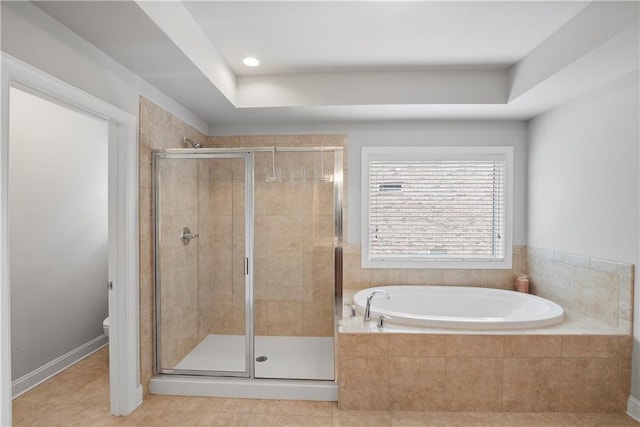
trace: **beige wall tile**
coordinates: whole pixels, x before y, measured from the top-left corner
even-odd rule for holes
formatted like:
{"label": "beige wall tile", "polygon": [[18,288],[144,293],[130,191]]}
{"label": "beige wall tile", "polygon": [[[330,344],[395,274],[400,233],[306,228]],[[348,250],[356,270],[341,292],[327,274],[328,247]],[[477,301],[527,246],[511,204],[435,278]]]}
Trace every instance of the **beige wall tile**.
{"label": "beige wall tile", "polygon": [[563,263],[540,258],[535,256],[529,256],[527,260],[531,285],[534,294],[548,298],[561,305],[570,308],[574,307],[575,294],[574,283],[574,266]]}
{"label": "beige wall tile", "polygon": [[148,135],[140,134],[139,137],[139,158],[138,162],[139,166],[139,187],[149,189],[151,189],[153,180],[152,173],[152,157],[150,144]]}
{"label": "beige wall tile", "polygon": [[407,272],[407,284],[414,285],[444,285],[444,270],[422,269],[408,269]]}
{"label": "beige wall tile", "polygon": [[340,342],[341,356],[365,356],[369,355],[374,356],[387,356],[389,352],[389,340],[388,336],[379,334],[340,334]]}
{"label": "beige wall tile", "polygon": [[562,336],[562,358],[614,358],[618,357],[619,351],[619,336],[602,336],[580,335],[574,336]]}
{"label": "beige wall tile", "polygon": [[561,359],[557,358],[504,358],[503,394],[503,410],[511,412],[553,412],[559,410],[559,404],[561,381]]}
{"label": "beige wall tile", "polygon": [[303,303],[303,328],[302,335],[316,337],[329,337],[334,336],[334,310],[332,304],[326,305],[311,303]]}
{"label": "beige wall tile", "polygon": [[[302,253],[298,251],[268,251],[267,256],[268,286],[298,286],[300,283],[300,279],[302,259]],[[257,256],[255,261],[258,261]]]}
{"label": "beige wall tile", "polygon": [[396,356],[432,357],[444,357],[446,354],[446,343],[447,337],[443,335],[407,334],[393,334],[389,336],[389,356]]}
{"label": "beige wall tile", "polygon": [[267,301],[265,300],[256,299],[254,303],[254,331],[255,335],[260,335],[264,336],[268,334],[268,308]]}
{"label": "beige wall tile", "polygon": [[513,248],[513,254],[527,254],[527,246],[523,245],[514,245]]}
{"label": "beige wall tile", "polygon": [[619,301],[619,282],[616,274],[599,271],[581,267],[575,267],[575,296],[574,307],[579,311],[586,314],[595,319],[612,326],[617,326],[619,317],[618,307]]}
{"label": "beige wall tile", "polygon": [[502,411],[502,388],[503,360],[499,358],[448,358],[446,364],[446,378],[445,409],[451,411]]}
{"label": "beige wall tile", "polygon": [[560,400],[560,410],[568,412],[621,412],[625,410],[627,396],[623,395],[620,388],[618,368],[618,359],[562,359],[562,380]]}
{"label": "beige wall tile", "polygon": [[268,311],[267,315],[268,323],[267,327],[268,335],[275,336],[301,336],[303,328],[302,307],[302,303],[295,301],[279,301],[267,300]]}
{"label": "beige wall tile", "polygon": [[619,316],[621,320],[632,321],[633,317],[633,290],[634,286],[633,281],[633,276],[627,277],[620,275],[619,278],[619,286],[618,290],[619,294],[619,299],[618,306]]}
{"label": "beige wall tile", "polygon": [[249,136],[237,136],[237,144],[243,146],[263,147],[264,146],[272,146],[276,144],[276,140],[275,136],[267,135],[253,135]]}
{"label": "beige wall tile", "polygon": [[479,286],[481,283],[481,274],[482,270],[457,270],[453,269],[451,270],[444,270],[444,274],[443,279],[445,285],[466,286]]}
{"label": "beige wall tile", "polygon": [[401,269],[371,269],[371,278],[370,280],[371,286],[400,285],[404,285],[407,284],[407,270]]}
{"label": "beige wall tile", "polygon": [[528,335],[509,335],[504,337],[504,353],[505,357],[560,357],[562,354],[562,339],[560,336]]}
{"label": "beige wall tile", "polygon": [[633,322],[622,319],[619,319],[618,326],[618,330],[620,333],[631,334],[633,329]]}
{"label": "beige wall tile", "polygon": [[632,361],[630,357],[626,358],[620,358],[619,361],[618,370],[619,377],[618,381],[620,392],[624,398],[629,396],[631,392]]}
{"label": "beige wall tile", "polygon": [[446,353],[448,357],[502,357],[504,353],[504,336],[476,335],[448,335],[446,338]]}
{"label": "beige wall tile", "polygon": [[632,317],[633,285],[633,266],[629,264],[569,254],[556,251],[528,247],[527,266],[533,293],[560,303],[563,307],[572,309],[596,320],[617,328],[624,333],[631,331],[630,321]]}
{"label": "beige wall tile", "polygon": [[515,283],[516,275],[514,270],[481,270],[481,286],[487,287],[511,290],[515,288]]}
{"label": "beige wall tile", "polygon": [[267,231],[268,251],[283,251],[302,250],[303,247],[301,239],[302,235],[302,217],[299,215],[269,215],[267,221],[268,233]]}
{"label": "beige wall tile", "polygon": [[233,215],[233,182],[230,180],[209,180],[205,177],[199,176],[200,184],[198,194],[198,212],[200,216],[219,215]]}
{"label": "beige wall tile", "polygon": [[389,409],[432,411],[444,410],[445,380],[445,372],[446,360],[442,358],[404,357],[389,357]]}
{"label": "beige wall tile", "polygon": [[574,265],[574,266],[589,267],[590,263],[590,258],[588,257],[577,255],[567,253],[558,251],[553,251],[553,259],[563,263]]}
{"label": "beige wall tile", "polygon": [[340,360],[341,383],[340,386],[340,408],[351,410],[379,410],[388,408],[389,400],[389,393],[384,391],[389,389],[389,361],[388,357],[365,357],[343,356]]}
{"label": "beige wall tile", "polygon": [[361,259],[358,245],[358,251],[354,251],[347,247],[343,253],[343,289],[364,289],[370,287],[371,277],[371,270],[361,268]]}
{"label": "beige wall tile", "polygon": [[515,273],[528,274],[527,254],[514,254],[513,256],[512,265],[512,269]]}
{"label": "beige wall tile", "polygon": [[591,262],[590,266],[592,269],[610,273],[623,274],[627,273],[633,270],[633,266],[631,264],[613,261],[595,258],[591,258]]}
{"label": "beige wall tile", "polygon": [[631,358],[633,347],[633,338],[631,335],[619,336],[618,350],[618,354],[620,358],[626,359]]}
{"label": "beige wall tile", "polygon": [[302,252],[302,263],[301,270],[300,285],[305,286],[325,287],[333,289],[335,278],[334,264],[335,256],[333,246],[326,247],[322,246],[310,246],[309,249]]}

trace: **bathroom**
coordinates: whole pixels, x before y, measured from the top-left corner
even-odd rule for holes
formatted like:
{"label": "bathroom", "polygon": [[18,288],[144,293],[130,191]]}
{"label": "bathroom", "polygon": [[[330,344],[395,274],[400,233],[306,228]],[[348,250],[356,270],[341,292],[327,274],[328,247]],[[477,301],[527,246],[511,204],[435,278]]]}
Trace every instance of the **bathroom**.
{"label": "bathroom", "polygon": [[[594,89],[584,93],[572,87],[557,96],[571,103],[541,110],[530,120],[513,112],[512,118],[480,118],[469,113],[454,120],[434,117],[428,120],[358,121],[319,120],[303,122],[288,121],[222,122],[210,127],[182,107],[178,98],[173,99],[142,84],[121,96],[84,80],[69,70],[60,70],[26,45],[38,45],[85,65],[102,78],[112,77],[121,82],[130,74],[33,4],[3,6],[3,33],[25,32],[32,38],[29,42],[3,37],[3,50],[133,113],[139,120],[140,163],[139,194],[140,383],[147,393],[154,367],[152,222],[152,149],[189,148],[183,137],[204,145],[204,150],[220,147],[301,147],[324,148],[343,148],[344,171],[342,207],[342,285],[345,302],[357,290],[381,285],[424,284],[464,285],[512,288],[517,272],[529,273],[533,291],[576,311],[594,313],[623,331],[612,336],[628,337],[632,329],[630,266],[638,262],[637,64],[628,72],[624,65],[606,80],[581,83]],[[510,146],[514,149],[512,261],[508,269],[385,269],[361,267],[361,148],[392,146]],[[337,364],[351,363],[401,378],[403,361],[416,363],[421,372],[446,373],[448,349],[457,346],[476,349],[465,369],[477,370],[473,363],[494,364],[483,371],[503,375],[514,360],[512,338],[487,334],[488,342],[458,342],[457,334],[445,334],[443,342],[415,343],[418,348],[430,348],[433,353],[424,352],[420,355],[383,353],[396,346],[394,334],[383,334],[364,343],[346,342],[360,334],[339,334]],[[602,406],[598,411],[636,414],[635,399],[638,380],[631,373],[630,360],[610,351],[613,347],[631,351],[631,339],[597,335],[596,341],[578,342],[564,336],[531,347],[551,348],[550,353],[526,358],[527,363],[549,364],[559,372],[572,361],[563,359],[563,351],[570,351],[595,378],[604,372],[624,373],[626,392],[622,408],[618,397],[614,407]],[[457,384],[442,382],[434,392],[443,398],[431,407],[417,406],[412,409],[425,411],[454,410],[456,406],[472,411],[507,411],[508,407],[466,405],[465,401],[447,400]],[[556,78],[569,85],[579,68],[615,52],[615,42],[625,39],[623,34],[599,45]],[[379,401],[371,394],[349,404],[355,409],[410,409],[411,404]],[[551,402],[530,401],[530,410],[589,412],[567,400],[565,408],[554,408]],[[559,92],[550,80],[546,86],[534,88],[528,96],[550,97],[549,91]],[[355,384],[353,390],[399,386],[387,383]],[[319,155],[322,150],[315,150],[311,169],[320,166]],[[300,163],[284,162],[282,168],[299,167]],[[490,383],[502,393],[506,383]],[[566,400],[565,391],[558,391],[558,401]],[[611,22],[623,18],[612,13]],[[276,162],[285,153],[276,151]],[[342,397],[348,397],[349,389],[341,391]],[[48,12],[56,18],[53,5]],[[133,83],[122,83],[128,90]],[[494,352],[483,353],[490,346]]]}

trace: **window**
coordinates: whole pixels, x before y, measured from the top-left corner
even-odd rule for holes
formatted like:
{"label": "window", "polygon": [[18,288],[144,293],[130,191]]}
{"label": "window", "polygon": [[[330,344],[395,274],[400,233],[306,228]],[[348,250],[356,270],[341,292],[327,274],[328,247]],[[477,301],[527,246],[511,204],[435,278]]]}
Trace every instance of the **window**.
{"label": "window", "polygon": [[513,147],[413,147],[385,148],[363,147],[362,154],[362,215],[362,267],[387,268],[511,268],[511,233]]}

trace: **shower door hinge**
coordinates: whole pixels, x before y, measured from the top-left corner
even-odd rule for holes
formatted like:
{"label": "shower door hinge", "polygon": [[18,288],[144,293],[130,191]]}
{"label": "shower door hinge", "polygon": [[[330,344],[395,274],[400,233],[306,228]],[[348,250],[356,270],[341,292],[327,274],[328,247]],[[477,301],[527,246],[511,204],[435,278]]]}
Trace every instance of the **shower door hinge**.
{"label": "shower door hinge", "polygon": [[248,275],[249,273],[249,258],[247,257],[245,257],[245,275]]}
{"label": "shower door hinge", "polygon": [[113,281],[108,281],[107,286],[108,290],[112,290],[113,288]]}

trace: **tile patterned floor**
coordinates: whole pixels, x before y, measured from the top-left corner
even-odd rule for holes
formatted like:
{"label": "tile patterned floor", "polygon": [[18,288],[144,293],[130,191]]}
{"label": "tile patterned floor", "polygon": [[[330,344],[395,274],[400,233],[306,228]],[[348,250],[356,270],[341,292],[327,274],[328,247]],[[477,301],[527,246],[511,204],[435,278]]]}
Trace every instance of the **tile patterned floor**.
{"label": "tile patterned floor", "polygon": [[14,426],[40,426],[44,427],[77,426],[185,427],[190,426],[335,426],[362,427],[393,426],[489,426],[494,427],[513,426],[522,427],[545,426],[559,427],[616,426],[636,426],[640,425],[624,414],[511,413],[468,413],[389,411],[342,411],[332,402],[313,402],[187,397],[152,395],[147,396],[142,406],[128,417],[113,417],[109,415],[108,392],[108,352],[105,348],[13,401]]}

